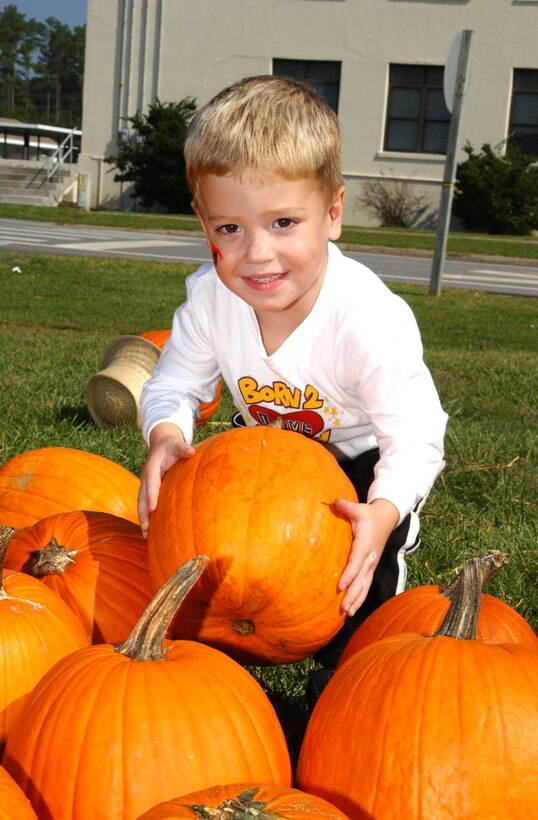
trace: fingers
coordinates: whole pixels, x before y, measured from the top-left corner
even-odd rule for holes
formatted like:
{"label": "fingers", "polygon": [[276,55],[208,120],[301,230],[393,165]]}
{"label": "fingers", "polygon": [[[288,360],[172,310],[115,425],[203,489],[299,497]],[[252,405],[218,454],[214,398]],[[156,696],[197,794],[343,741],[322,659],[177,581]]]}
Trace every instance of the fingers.
{"label": "fingers", "polygon": [[346,516],[352,521],[356,519],[358,512],[359,504],[342,498],[337,497],[334,501],[334,505],[338,512]]}
{"label": "fingers", "polygon": [[190,458],[195,455],[196,451],[195,447],[189,444],[183,443],[178,447],[179,453],[177,460],[181,458]]}
{"label": "fingers", "polygon": [[378,556],[376,551],[372,550],[365,556],[352,549],[351,555],[338,583],[338,588],[342,590],[348,589],[352,583],[359,579],[362,587],[366,586],[368,576],[373,574],[373,569],[376,565]]}
{"label": "fingers", "polygon": [[378,562],[378,557],[376,552],[372,550],[367,554],[362,562],[355,562],[347,565],[339,582],[339,588],[346,591],[342,603],[342,608],[350,617],[354,615],[366,598],[372,582],[375,568]]}
{"label": "fingers", "polygon": [[159,477],[155,477],[146,479],[143,477],[138,499],[138,510],[140,525],[143,537],[147,538],[149,526],[149,521],[150,513],[156,509],[161,481]]}
{"label": "fingers", "polygon": [[197,449],[183,441],[178,441],[177,437],[166,437],[152,446],[141,473],[141,483],[138,500],[138,514],[143,537],[147,537],[149,528],[150,514],[156,509],[162,480],[165,474],[174,464],[182,459],[188,459],[195,455]]}
{"label": "fingers", "polygon": [[149,527],[149,514],[147,506],[142,500],[141,496],[139,496],[138,503],[138,513],[141,531],[143,538],[147,539]]}
{"label": "fingers", "polygon": [[352,502],[345,499],[337,498],[334,503],[337,511],[346,516],[350,521],[353,537],[349,559],[338,582],[338,589],[345,592],[342,602],[342,609],[350,616],[354,615],[366,598],[372,582],[374,572],[382,552],[384,541],[379,540],[371,505]]}
{"label": "fingers", "polygon": [[354,615],[365,599],[372,583],[374,572],[378,564],[389,536],[398,521],[399,513],[395,505],[385,499],[377,499],[367,503],[355,503],[338,497],[334,502],[336,510],[348,518],[352,529],[353,539],[348,562],[338,582],[338,589],[346,591],[342,601],[342,608],[350,616]]}

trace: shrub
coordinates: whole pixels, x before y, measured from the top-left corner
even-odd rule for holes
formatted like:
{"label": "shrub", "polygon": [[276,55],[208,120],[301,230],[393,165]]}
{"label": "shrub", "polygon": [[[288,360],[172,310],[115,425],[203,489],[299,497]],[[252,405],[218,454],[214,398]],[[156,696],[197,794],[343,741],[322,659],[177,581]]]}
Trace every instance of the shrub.
{"label": "shrub", "polygon": [[379,180],[366,182],[363,187],[363,192],[357,199],[358,204],[374,215],[380,222],[382,226],[391,227],[408,227],[410,222],[420,209],[424,207],[425,197],[415,194],[411,182],[403,179],[393,180],[383,179]]}
{"label": "shrub", "polygon": [[132,197],[138,199],[144,208],[149,208],[158,203],[171,213],[189,213],[191,209],[191,197],[186,177],[183,149],[188,124],[196,109],[196,101],[192,98],[187,98],[175,103],[162,103],[158,100],[149,107],[147,114],[138,113],[127,120],[133,129],[126,138],[119,141],[117,156],[106,156],[104,161],[118,169],[114,177],[114,182],[134,182]]}
{"label": "shrub", "polygon": [[513,138],[508,140],[496,151],[488,144],[484,144],[480,153],[475,153],[469,142],[464,149],[468,159],[458,165],[456,176],[456,193],[453,204],[453,212],[465,228],[497,234],[526,235],[538,228],[538,169],[536,156],[521,153],[518,148],[517,140]]}

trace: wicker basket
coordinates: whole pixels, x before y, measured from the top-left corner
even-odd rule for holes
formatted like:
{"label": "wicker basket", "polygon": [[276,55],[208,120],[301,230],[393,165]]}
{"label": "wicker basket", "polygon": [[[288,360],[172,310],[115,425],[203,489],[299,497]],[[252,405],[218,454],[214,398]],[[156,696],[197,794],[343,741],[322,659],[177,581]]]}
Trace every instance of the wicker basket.
{"label": "wicker basket", "polygon": [[94,421],[103,426],[125,425],[130,426],[140,426],[139,406],[143,385],[152,375],[161,353],[159,347],[143,337],[136,335],[127,335],[119,337],[107,350],[101,366],[101,370],[90,378],[87,387],[87,403],[89,411]]}

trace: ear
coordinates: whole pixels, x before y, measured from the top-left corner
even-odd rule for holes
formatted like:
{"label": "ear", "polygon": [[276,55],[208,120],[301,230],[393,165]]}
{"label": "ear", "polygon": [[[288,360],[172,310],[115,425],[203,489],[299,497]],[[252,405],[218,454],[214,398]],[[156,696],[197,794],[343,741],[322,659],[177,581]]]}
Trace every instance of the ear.
{"label": "ear", "polygon": [[337,240],[340,236],[342,227],[345,192],[345,187],[341,186],[333,197],[328,210],[328,216],[330,221],[329,230],[329,240]]}

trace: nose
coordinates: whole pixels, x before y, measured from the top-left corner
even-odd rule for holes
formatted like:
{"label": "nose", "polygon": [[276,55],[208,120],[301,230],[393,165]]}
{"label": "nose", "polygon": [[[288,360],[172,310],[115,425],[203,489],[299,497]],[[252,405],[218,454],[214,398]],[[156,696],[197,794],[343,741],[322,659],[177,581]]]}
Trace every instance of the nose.
{"label": "nose", "polygon": [[265,232],[260,231],[248,236],[245,248],[245,262],[252,264],[264,264],[274,259],[275,253],[270,239]]}

